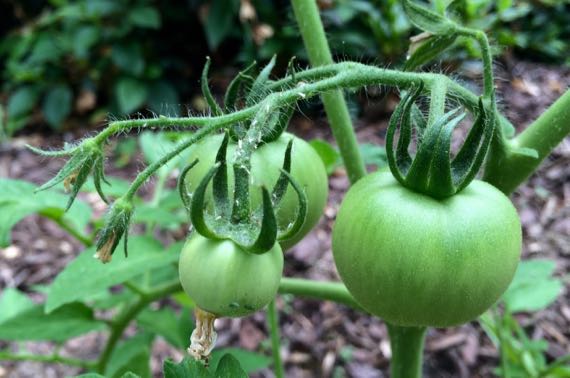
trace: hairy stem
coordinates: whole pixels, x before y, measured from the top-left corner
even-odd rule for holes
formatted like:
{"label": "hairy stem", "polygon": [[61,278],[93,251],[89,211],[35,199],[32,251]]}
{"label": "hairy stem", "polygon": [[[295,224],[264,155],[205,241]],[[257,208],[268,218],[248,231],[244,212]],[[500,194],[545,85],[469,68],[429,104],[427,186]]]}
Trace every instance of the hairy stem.
{"label": "hairy stem", "polygon": [[392,378],[421,378],[422,369],[423,351],[426,331],[426,327],[404,327],[387,324],[389,333],[392,353],[392,357],[390,365],[391,375]]}
{"label": "hairy stem", "polygon": [[268,326],[270,333],[272,347],[273,365],[274,371],[276,378],[284,378],[285,374],[281,358],[280,351],[280,337],[278,317],[278,313],[275,299],[268,305],[267,312],[267,316]]}
{"label": "hairy stem", "polygon": [[[333,134],[337,143],[351,183],[355,182],[366,174],[366,170],[359,149],[346,103],[343,94],[340,89],[322,94],[322,99]],[[333,63],[332,57],[325,34],[324,28],[321,21],[316,1],[312,0],[292,0],[293,10],[312,66],[321,66]]]}

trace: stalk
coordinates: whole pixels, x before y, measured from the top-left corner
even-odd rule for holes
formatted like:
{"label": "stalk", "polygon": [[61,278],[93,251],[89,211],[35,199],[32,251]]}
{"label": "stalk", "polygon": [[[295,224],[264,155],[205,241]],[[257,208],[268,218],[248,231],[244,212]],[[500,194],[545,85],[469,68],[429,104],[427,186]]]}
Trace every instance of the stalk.
{"label": "stalk", "polygon": [[387,323],[390,339],[392,353],[391,366],[391,378],[420,378],[422,374],[422,364],[424,344],[426,331],[426,327],[406,327],[391,325]]}
{"label": "stalk", "polygon": [[[366,170],[359,149],[346,103],[340,89],[321,94],[322,100],[335,139],[337,143],[351,183],[354,184],[357,180],[366,175]],[[324,28],[321,21],[318,8],[315,0],[292,0],[293,10],[312,66],[321,66],[334,63],[332,57],[325,34]]]}
{"label": "stalk", "polygon": [[272,347],[273,365],[276,378],[284,378],[285,376],[284,368],[282,362],[280,352],[280,338],[278,317],[278,313],[275,299],[268,305],[267,312],[267,318],[271,341]]}

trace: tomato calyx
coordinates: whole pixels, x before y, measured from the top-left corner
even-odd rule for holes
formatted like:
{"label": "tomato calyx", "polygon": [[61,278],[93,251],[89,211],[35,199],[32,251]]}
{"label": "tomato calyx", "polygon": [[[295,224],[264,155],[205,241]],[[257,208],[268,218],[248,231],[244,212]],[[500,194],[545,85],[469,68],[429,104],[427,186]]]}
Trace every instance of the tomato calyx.
{"label": "tomato calyx", "polygon": [[105,218],[105,225],[99,233],[96,243],[96,252],[95,257],[104,263],[110,262],[113,254],[123,234],[125,238],[123,246],[125,257],[127,257],[128,233],[130,222],[134,209],[132,201],[124,197],[117,199],[109,209]]}
{"label": "tomato calyx", "polygon": [[[300,186],[290,174],[291,166],[291,154],[293,139],[288,143],[285,153],[280,175],[271,193],[265,186],[261,186],[262,200],[261,205],[252,211],[250,207],[249,188],[250,175],[247,166],[248,160],[233,163],[234,179],[234,197],[231,205],[228,191],[227,162],[226,156],[230,133],[226,133],[218,151],[215,164],[203,178],[191,197],[186,190],[185,178],[187,174],[198,161],[195,161],[185,168],[180,177],[179,186],[180,195],[185,206],[189,212],[191,221],[197,232],[206,237],[215,240],[230,239],[240,246],[252,253],[260,254],[268,251],[273,247],[277,240],[285,240],[296,234],[303,225],[307,214],[307,198]],[[284,196],[288,185],[292,186],[298,197],[299,208],[294,222],[284,230],[279,230],[276,217],[276,209]],[[209,211],[206,205],[206,191],[211,181],[213,194],[214,206],[213,212]]]}
{"label": "tomato calyx", "polygon": [[[457,115],[458,108],[448,112],[428,125],[415,105],[415,101],[423,91],[423,83],[418,86],[405,94],[395,110],[390,120],[386,138],[386,151],[390,169],[395,178],[404,186],[412,190],[440,199],[449,197],[463,190],[474,178],[482,164],[493,135],[495,120],[494,113],[484,104],[484,100],[480,97],[476,119],[462,147],[453,159],[449,156],[452,132],[464,118],[465,113]],[[412,127],[416,128],[418,144],[416,155],[412,158],[408,150],[410,144],[412,140]],[[394,147],[394,137],[399,124],[400,134],[397,145]]]}

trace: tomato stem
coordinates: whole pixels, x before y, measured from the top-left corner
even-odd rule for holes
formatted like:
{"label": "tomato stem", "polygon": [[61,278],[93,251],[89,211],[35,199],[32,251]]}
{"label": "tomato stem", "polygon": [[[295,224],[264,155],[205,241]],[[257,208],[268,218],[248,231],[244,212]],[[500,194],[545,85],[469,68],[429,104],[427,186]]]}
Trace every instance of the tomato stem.
{"label": "tomato stem", "polygon": [[285,374],[280,353],[280,347],[281,345],[280,340],[279,323],[278,312],[276,304],[276,300],[272,300],[269,304],[267,308],[267,321],[271,339],[272,349],[273,363],[273,367],[276,378],[284,378]]}
{"label": "tomato stem", "polygon": [[[366,174],[366,170],[360,152],[346,103],[343,94],[339,89],[321,94],[322,99],[333,134],[338,145],[351,183],[355,182]],[[320,66],[333,63],[332,57],[318,9],[316,0],[292,0],[293,10],[312,66]]]}
{"label": "tomato stem", "polygon": [[424,344],[427,327],[407,327],[391,325],[387,323],[389,333],[392,352],[391,367],[391,378],[420,378],[422,374],[422,365]]}

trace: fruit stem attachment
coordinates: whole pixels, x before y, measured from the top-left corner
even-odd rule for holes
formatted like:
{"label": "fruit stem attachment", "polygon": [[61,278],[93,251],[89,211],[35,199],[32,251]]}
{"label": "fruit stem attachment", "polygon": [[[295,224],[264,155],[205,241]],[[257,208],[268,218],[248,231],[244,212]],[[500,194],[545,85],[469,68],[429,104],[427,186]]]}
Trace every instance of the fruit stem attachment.
{"label": "fruit stem attachment", "polygon": [[214,327],[214,322],[217,317],[213,314],[196,307],[195,312],[196,326],[191,335],[190,340],[190,345],[187,350],[190,355],[197,360],[202,361],[207,365],[209,360],[210,354],[214,347],[217,337]]}
{"label": "fruit stem attachment", "polygon": [[391,378],[421,378],[424,343],[427,327],[407,327],[392,325],[387,323],[390,339],[392,353],[391,366]]}
{"label": "fruit stem attachment", "polygon": [[284,378],[285,374],[280,353],[280,346],[279,317],[275,299],[270,302],[267,308],[267,321],[271,339],[273,362],[273,368],[276,378]]}

